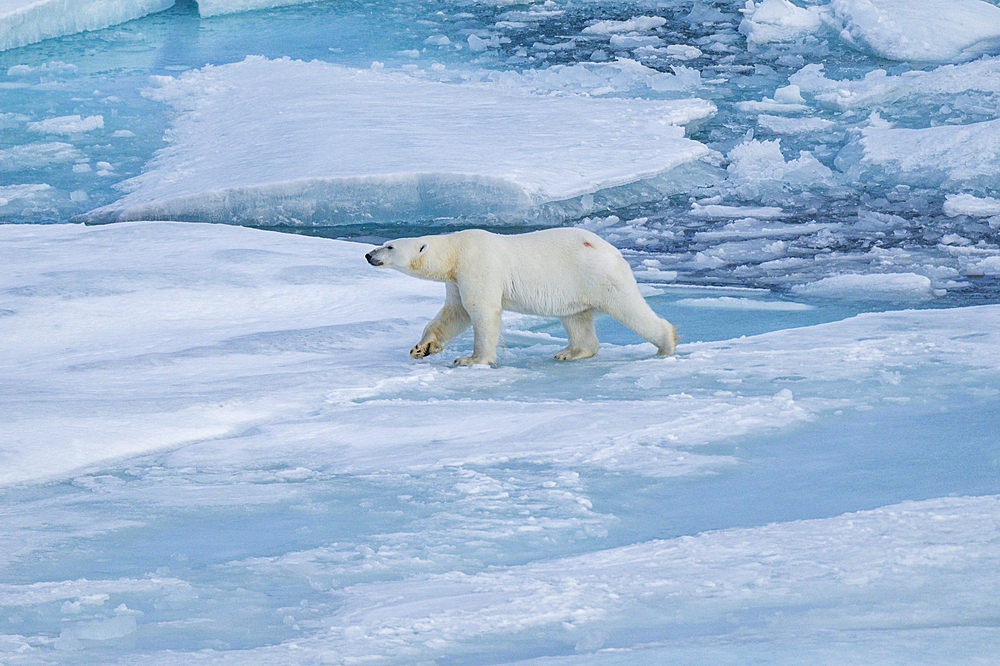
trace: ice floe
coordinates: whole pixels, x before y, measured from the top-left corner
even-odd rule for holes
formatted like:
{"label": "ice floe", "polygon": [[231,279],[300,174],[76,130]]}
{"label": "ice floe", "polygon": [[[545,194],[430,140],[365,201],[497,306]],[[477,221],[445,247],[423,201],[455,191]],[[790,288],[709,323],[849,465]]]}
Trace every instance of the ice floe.
{"label": "ice floe", "polygon": [[161,151],[143,174],[122,184],[129,193],[118,202],[92,213],[95,219],[199,219],[255,223],[274,222],[333,223],[371,219],[457,217],[464,215],[531,215],[539,206],[591,195],[596,192],[657,177],[712,154],[705,145],[684,137],[684,124],[705,120],[716,108],[703,100],[658,101],[536,95],[525,89],[486,83],[446,84],[379,69],[357,70],[328,64],[251,57],[241,63],[205,69],[160,81],[145,94],[181,112],[170,132],[171,146]]}
{"label": "ice floe", "polygon": [[945,63],[967,60],[986,54],[1000,53],[1000,7],[981,0],[831,0],[832,21],[844,42],[892,60]]}
{"label": "ice floe", "polygon": [[119,24],[150,14],[158,12],[173,6],[175,0],[3,0],[0,4],[0,51],[16,48],[48,39],[80,32],[100,29]]}

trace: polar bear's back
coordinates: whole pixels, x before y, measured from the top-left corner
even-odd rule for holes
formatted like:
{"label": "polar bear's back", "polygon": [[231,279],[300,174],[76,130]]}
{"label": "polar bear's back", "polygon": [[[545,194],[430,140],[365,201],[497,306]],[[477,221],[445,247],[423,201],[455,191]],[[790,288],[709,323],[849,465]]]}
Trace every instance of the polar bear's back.
{"label": "polar bear's back", "polygon": [[504,309],[534,314],[565,316],[603,305],[602,296],[618,292],[631,284],[634,290],[634,278],[628,265],[616,248],[593,233],[576,228],[556,228],[514,235],[498,235],[476,230],[458,233],[466,236],[462,243],[467,249],[462,255],[467,259],[477,255],[473,260],[488,275],[501,278]]}

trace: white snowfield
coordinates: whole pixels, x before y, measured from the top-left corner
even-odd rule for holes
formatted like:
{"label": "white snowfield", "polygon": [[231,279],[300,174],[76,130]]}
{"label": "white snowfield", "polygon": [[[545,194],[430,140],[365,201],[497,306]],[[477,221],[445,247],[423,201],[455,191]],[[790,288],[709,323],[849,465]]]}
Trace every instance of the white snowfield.
{"label": "white snowfield", "polygon": [[[595,360],[566,365],[547,359],[564,344],[536,317],[506,319],[507,350],[499,369],[453,369],[444,358],[412,363],[406,352],[440,304],[442,286],[367,267],[364,245],[217,225],[128,222],[106,227],[0,225],[0,336],[5,342],[0,362],[0,485],[0,571],[31,569],[33,578],[2,576],[0,607],[9,629],[0,636],[0,662],[13,665],[126,661],[137,644],[143,664],[399,664],[504,657],[506,663],[547,664],[990,664],[1000,637],[1000,498],[939,496],[911,479],[915,463],[967,445],[971,428],[983,442],[967,454],[989,469],[1000,378],[1000,305],[891,312],[715,342],[683,342],[672,359],[652,358],[653,347],[638,340],[605,344]],[[746,493],[764,492],[773,508],[748,500],[746,525],[674,533],[679,502],[711,502],[712,488],[749,472]],[[826,465],[852,445],[860,456],[897,454],[877,477],[850,476],[831,486]],[[784,461],[794,469],[785,484],[757,487],[751,469]],[[612,535],[630,510],[654,525],[654,536]],[[125,547],[136,565],[107,572],[93,563]],[[851,433],[865,417],[877,421],[879,437],[852,444]],[[668,500],[640,504],[653,485],[677,480]],[[819,435],[768,448],[768,439],[820,427]],[[866,483],[899,485],[898,500],[883,503]],[[719,302],[748,311],[758,308],[747,295]],[[620,492],[640,505],[607,505]],[[705,318],[733,316],[708,304]],[[939,464],[934,478],[958,472]]]}
{"label": "white snowfield", "polygon": [[143,174],[123,183],[129,195],[91,214],[99,220],[174,219],[266,221],[323,219],[324,223],[419,216],[425,219],[446,216],[525,213],[540,205],[564,201],[651,178],[707,156],[712,152],[701,143],[685,138],[683,125],[706,119],[716,107],[701,99],[665,101],[536,95],[519,86],[482,83],[451,84],[424,80],[399,72],[349,68],[323,63],[249,57],[242,63],[213,67],[162,80],[145,94],[180,111],[169,135],[172,145],[160,151]]}

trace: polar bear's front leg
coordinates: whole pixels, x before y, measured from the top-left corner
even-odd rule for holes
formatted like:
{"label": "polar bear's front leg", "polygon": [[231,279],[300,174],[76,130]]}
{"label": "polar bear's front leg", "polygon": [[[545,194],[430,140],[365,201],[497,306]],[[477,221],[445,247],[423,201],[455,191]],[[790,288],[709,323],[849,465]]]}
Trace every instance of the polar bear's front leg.
{"label": "polar bear's front leg", "polygon": [[438,314],[425,328],[421,339],[410,351],[410,357],[417,360],[439,352],[454,338],[469,328],[471,321],[469,315],[462,304],[457,286],[453,283],[446,283],[446,300],[442,309]]}
{"label": "polar bear's front leg", "polygon": [[459,358],[454,361],[454,365],[464,366],[482,364],[497,367],[497,349],[501,327],[501,310],[499,306],[491,307],[479,306],[472,309],[470,313],[474,334],[474,351],[472,356]]}

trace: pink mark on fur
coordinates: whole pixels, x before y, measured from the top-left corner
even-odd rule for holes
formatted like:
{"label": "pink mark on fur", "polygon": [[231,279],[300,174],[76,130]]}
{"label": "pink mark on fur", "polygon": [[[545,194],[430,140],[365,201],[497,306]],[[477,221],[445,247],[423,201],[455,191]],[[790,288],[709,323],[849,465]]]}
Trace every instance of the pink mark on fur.
{"label": "pink mark on fur", "polygon": [[584,241],[583,243],[585,247],[592,248],[594,248],[594,246],[590,243],[588,241]]}

